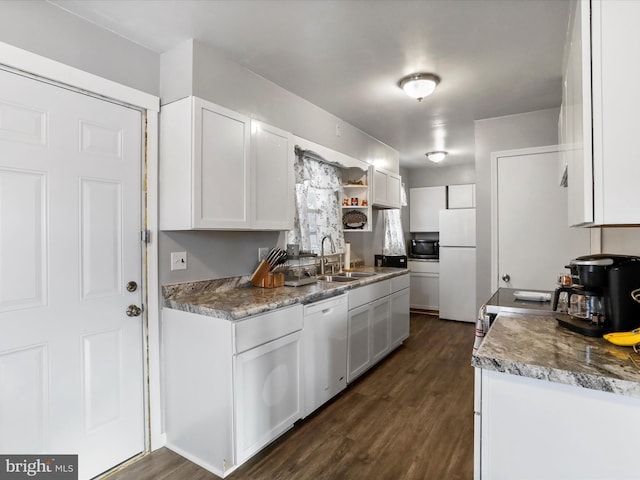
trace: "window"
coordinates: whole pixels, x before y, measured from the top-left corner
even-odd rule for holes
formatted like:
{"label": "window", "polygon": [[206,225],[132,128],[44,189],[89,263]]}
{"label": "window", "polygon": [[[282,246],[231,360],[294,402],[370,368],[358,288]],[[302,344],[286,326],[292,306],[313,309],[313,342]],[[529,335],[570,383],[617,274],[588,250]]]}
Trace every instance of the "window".
{"label": "window", "polygon": [[344,252],[344,238],[342,229],[341,210],[339,204],[338,193],[341,184],[340,169],[323,161],[303,155],[298,154],[295,170],[296,178],[296,212],[294,224],[294,229],[289,232],[288,242],[298,244],[302,250],[320,253],[321,248],[320,243],[323,236],[331,236],[336,248],[336,253]]}

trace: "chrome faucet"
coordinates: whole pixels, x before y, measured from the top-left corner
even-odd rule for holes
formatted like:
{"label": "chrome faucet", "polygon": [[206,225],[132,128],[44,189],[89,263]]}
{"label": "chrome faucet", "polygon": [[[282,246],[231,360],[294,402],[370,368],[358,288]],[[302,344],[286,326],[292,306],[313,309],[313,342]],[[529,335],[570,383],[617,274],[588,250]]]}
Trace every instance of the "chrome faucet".
{"label": "chrome faucet", "polygon": [[330,240],[331,248],[331,253],[335,253],[335,245],[333,240],[331,236],[327,235],[322,238],[321,243],[321,255],[320,272],[323,276],[325,273],[325,266],[326,260],[324,250],[324,242],[327,238],[328,239]]}

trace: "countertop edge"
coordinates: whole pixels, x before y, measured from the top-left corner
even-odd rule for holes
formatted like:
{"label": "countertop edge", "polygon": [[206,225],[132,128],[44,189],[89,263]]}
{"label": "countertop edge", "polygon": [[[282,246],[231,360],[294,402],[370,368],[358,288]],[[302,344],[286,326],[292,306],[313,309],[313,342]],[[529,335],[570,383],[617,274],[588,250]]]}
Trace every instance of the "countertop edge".
{"label": "countertop edge", "polygon": [[597,375],[529,364],[482,356],[473,353],[471,366],[503,373],[578,387],[637,398],[640,398],[640,384],[634,382]]}
{"label": "countertop edge", "polygon": [[[353,289],[387,280],[411,273],[406,269],[383,267],[366,267],[355,271],[369,271],[376,272],[375,276],[362,278],[349,283],[321,282],[300,287],[279,287],[272,289],[260,289],[256,287],[237,287],[236,292],[246,293],[250,296],[255,294],[263,297],[258,301],[253,297],[250,302],[240,302],[241,307],[226,308],[215,308],[215,298],[210,301],[202,302],[195,301],[193,296],[187,296],[181,299],[179,295],[172,298],[163,298],[163,307],[171,309],[234,321],[297,304],[305,304],[333,297]],[[274,302],[268,299],[270,293],[280,294]],[[289,295],[283,296],[284,292],[288,291]]]}
{"label": "countertop edge", "polygon": [[[626,349],[608,344],[605,340],[586,337],[559,327],[551,317],[541,315],[500,313],[478,349],[472,353],[471,363],[473,367],[504,373],[636,398],[640,398],[640,371],[628,354]],[[604,362],[589,364],[580,356],[587,354],[587,362]],[[593,371],[593,365],[601,365],[600,371]],[[558,362],[566,364],[558,366]]]}

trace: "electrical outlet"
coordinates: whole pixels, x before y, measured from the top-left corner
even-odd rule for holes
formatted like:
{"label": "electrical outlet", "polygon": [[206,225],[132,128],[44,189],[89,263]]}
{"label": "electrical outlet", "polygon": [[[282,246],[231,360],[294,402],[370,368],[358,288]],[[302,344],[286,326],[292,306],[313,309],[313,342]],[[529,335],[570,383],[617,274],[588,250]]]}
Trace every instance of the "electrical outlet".
{"label": "electrical outlet", "polygon": [[187,269],[187,252],[171,252],[171,271],[178,270],[182,270]]}
{"label": "electrical outlet", "polygon": [[258,250],[258,260],[259,262],[267,258],[270,248],[268,247],[259,247]]}

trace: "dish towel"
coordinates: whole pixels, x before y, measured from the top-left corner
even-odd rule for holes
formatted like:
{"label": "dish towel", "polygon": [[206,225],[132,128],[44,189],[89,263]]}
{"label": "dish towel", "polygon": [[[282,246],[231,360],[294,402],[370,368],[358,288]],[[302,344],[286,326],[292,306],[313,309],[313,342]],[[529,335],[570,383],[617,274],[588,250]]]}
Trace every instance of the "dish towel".
{"label": "dish towel", "polygon": [[473,352],[475,353],[481,345],[484,338],[489,329],[489,317],[486,313],[486,304],[483,304],[480,308],[478,314],[475,331],[475,339],[474,343]]}

